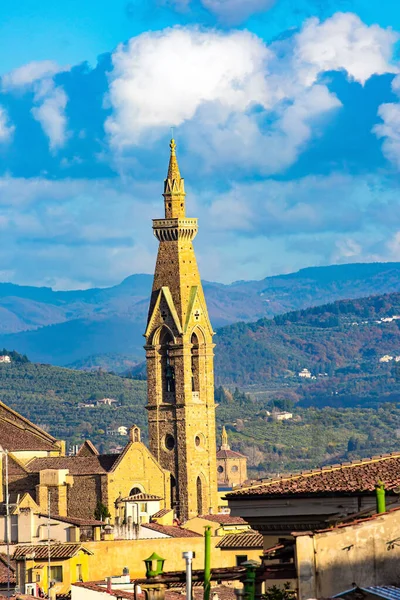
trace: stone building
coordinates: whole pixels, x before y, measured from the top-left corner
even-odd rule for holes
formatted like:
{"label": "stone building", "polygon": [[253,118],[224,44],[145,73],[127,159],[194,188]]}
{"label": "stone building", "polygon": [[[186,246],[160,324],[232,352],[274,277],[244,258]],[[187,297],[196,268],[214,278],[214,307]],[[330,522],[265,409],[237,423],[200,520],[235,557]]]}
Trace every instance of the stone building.
{"label": "stone building", "polygon": [[218,487],[221,488],[229,489],[242,484],[247,480],[247,457],[242,454],[231,450],[228,440],[228,436],[225,427],[222,428],[222,442],[217,454],[217,459]]}
{"label": "stone building", "polygon": [[145,336],[147,365],[149,434],[150,448],[160,465],[171,473],[171,501],[180,519],[185,520],[199,514],[217,510],[218,505],[217,490],[213,351],[213,331],[209,318],[192,242],[198,231],[197,219],[186,217],[184,181],[181,177],[175,151],[175,141],[171,140],[171,151],[168,172],[164,187],[164,200],[165,218],[153,220],[153,232],[159,242],[159,246]]}

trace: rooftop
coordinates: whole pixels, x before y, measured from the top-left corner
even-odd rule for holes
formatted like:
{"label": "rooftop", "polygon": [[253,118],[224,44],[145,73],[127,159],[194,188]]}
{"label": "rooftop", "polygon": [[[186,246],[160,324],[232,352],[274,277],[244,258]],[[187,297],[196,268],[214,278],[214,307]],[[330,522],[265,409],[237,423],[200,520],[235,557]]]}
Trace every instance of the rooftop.
{"label": "rooftop", "polygon": [[171,526],[163,525],[156,523],[146,523],[141,526],[163,534],[169,537],[176,538],[202,537],[201,535],[193,531],[177,526]]}
{"label": "rooftop", "polygon": [[[50,559],[65,559],[73,557],[81,550],[88,554],[93,554],[79,543],[58,543],[50,545]],[[47,543],[42,545],[20,545],[15,548],[13,556],[13,560],[21,560],[30,555],[34,555],[35,560],[47,560],[48,556],[48,547]]]}
{"label": "rooftop", "polygon": [[[68,516],[50,515],[50,519],[62,522],[80,527],[91,526],[104,526],[105,522],[99,520],[93,519],[89,519],[70,517]],[[39,513],[39,516],[43,517],[48,518],[48,515],[44,513]]]}
{"label": "rooftop", "polygon": [[217,459],[232,458],[237,458],[246,459],[248,458],[244,455],[240,453],[233,451],[229,449],[222,449],[218,450],[216,455]]}
{"label": "rooftop", "polygon": [[263,535],[255,531],[251,530],[250,531],[237,534],[227,534],[217,543],[216,547],[224,549],[258,549],[262,550],[263,546]]}
{"label": "rooftop", "polygon": [[284,476],[278,479],[263,480],[248,487],[239,488],[227,494],[228,500],[247,496],[259,496],[268,497],[318,494],[323,495],[363,493],[373,493],[378,481],[382,481],[387,491],[392,491],[400,486],[400,452],[375,457],[326,467],[320,469],[302,473]]}
{"label": "rooftop", "polygon": [[229,514],[225,513],[218,514],[199,515],[199,517],[208,521],[215,522],[222,525],[248,525],[247,521],[245,521],[242,517],[238,516],[233,516]]}
{"label": "rooftop", "polygon": [[75,475],[102,474],[111,471],[119,456],[118,454],[109,454],[105,455],[83,456],[48,457],[42,458],[37,458],[30,461],[26,466],[27,470],[31,472],[38,472],[44,469],[68,469],[70,474]]}
{"label": "rooftop", "polygon": [[[8,570],[7,555],[3,553],[0,553],[0,584],[7,584],[8,580]],[[15,572],[15,561],[10,560],[10,584],[13,585],[16,583]]]}
{"label": "rooftop", "polygon": [[0,401],[0,445],[9,452],[26,451],[49,451],[55,449],[56,439],[21,415],[4,404]]}

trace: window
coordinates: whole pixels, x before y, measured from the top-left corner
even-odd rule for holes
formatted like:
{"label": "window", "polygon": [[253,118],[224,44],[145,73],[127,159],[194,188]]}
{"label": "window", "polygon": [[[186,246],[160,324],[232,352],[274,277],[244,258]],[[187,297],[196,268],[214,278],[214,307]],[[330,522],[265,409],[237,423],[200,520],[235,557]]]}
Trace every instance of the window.
{"label": "window", "polygon": [[218,467],[217,469],[218,473],[222,473],[224,472],[224,468],[222,466],[218,466]]}
{"label": "window", "polygon": [[141,503],[140,506],[140,512],[143,513],[147,513],[147,504],[145,503]]}
{"label": "window", "polygon": [[63,580],[63,569],[61,565],[59,566],[51,566],[50,569],[50,581],[58,582],[62,582]]}
{"label": "window", "polygon": [[174,438],[171,434],[167,434],[165,437],[165,446],[167,450],[173,450],[174,446],[175,446],[175,442]]}
{"label": "window", "polygon": [[76,567],[76,579],[79,583],[79,581],[83,581],[82,572],[82,566],[81,564],[77,564]]}
{"label": "window", "polygon": [[236,566],[240,566],[245,562],[246,562],[248,558],[247,555],[236,555]]}
{"label": "window", "polygon": [[236,473],[237,471],[238,473],[238,466],[234,465],[234,467],[233,465],[231,471]]}
{"label": "window", "polygon": [[134,496],[142,493],[142,490],[138,487],[133,487],[130,492],[129,494],[130,496]]}

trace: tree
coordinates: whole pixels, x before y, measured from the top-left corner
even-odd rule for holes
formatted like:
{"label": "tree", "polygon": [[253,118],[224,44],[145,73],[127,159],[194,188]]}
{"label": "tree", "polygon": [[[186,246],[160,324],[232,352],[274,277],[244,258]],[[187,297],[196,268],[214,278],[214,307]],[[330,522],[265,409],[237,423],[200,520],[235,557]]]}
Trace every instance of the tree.
{"label": "tree", "polygon": [[97,501],[97,505],[94,513],[95,519],[103,521],[107,520],[106,519],[111,517],[111,515],[107,507],[101,501]]}

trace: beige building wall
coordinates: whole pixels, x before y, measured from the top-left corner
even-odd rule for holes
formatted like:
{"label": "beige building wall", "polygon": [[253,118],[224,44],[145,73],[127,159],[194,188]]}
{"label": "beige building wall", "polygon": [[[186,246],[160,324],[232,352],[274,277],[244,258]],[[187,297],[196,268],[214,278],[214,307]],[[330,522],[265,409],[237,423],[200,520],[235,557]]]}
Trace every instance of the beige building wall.
{"label": "beige building wall", "polygon": [[299,599],[330,597],[358,585],[362,587],[391,584],[400,580],[400,546],[397,541],[400,537],[400,509],[392,511],[355,524],[339,527],[312,535],[300,534],[296,536],[296,557],[299,591]]}
{"label": "beige building wall", "polygon": [[154,457],[142,442],[130,442],[123,452],[121,457],[116,466],[107,476],[107,483],[103,498],[103,502],[107,506],[114,521],[116,515],[115,502],[119,496],[125,497],[129,496],[130,492],[134,487],[138,487],[141,491],[161,497],[160,508],[170,508],[170,474],[159,465]]}
{"label": "beige building wall", "polygon": [[[119,540],[107,542],[85,542],[83,546],[95,554],[89,558],[89,565],[88,580],[99,580],[107,577],[121,574],[124,567],[128,567],[131,578],[140,578],[145,577],[145,566],[143,561],[154,552],[166,559],[164,567],[164,571],[185,570],[185,562],[181,554],[189,550],[194,551],[193,569],[204,569],[204,538],[200,537],[194,538],[163,538],[143,540]],[[261,550],[223,550],[214,547],[222,539],[219,537],[212,537],[211,568],[236,566],[236,555],[248,554],[249,559],[260,561]]]}

